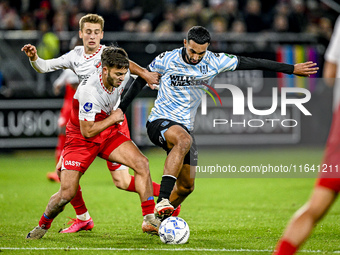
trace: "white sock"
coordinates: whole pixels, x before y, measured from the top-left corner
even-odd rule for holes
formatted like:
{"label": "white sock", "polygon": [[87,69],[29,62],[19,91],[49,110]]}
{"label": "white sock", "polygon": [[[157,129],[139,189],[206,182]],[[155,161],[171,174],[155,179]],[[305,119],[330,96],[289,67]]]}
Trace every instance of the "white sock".
{"label": "white sock", "polygon": [[86,221],[90,219],[91,218],[89,212],[87,211],[86,213],[79,215],[77,215],[77,218],[83,221]]}

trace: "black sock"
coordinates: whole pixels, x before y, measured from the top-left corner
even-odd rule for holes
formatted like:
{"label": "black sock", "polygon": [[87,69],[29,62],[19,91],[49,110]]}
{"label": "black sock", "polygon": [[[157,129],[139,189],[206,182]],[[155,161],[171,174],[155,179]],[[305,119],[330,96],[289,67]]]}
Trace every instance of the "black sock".
{"label": "black sock", "polygon": [[160,187],[160,192],[157,201],[157,203],[161,201],[163,197],[164,198],[169,199],[171,193],[175,184],[176,180],[177,180],[176,177],[169,175],[164,175],[162,178],[162,179]]}

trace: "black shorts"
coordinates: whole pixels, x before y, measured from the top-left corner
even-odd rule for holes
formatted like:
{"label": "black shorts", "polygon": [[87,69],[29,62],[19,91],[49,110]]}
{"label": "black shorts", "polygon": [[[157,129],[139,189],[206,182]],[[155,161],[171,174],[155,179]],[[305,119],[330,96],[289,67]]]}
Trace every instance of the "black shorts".
{"label": "black shorts", "polygon": [[169,120],[165,119],[158,119],[151,122],[148,121],[146,125],[147,129],[148,136],[152,143],[153,143],[158,146],[163,148],[167,153],[168,155],[171,150],[167,147],[167,143],[163,134],[168,129],[172,126],[174,125],[178,125],[180,126],[188,132],[192,138],[193,141],[190,150],[186,155],[184,159],[184,164],[188,164],[192,166],[197,166],[198,157],[198,153],[197,148],[194,137],[187,128],[183,125],[174,121]]}

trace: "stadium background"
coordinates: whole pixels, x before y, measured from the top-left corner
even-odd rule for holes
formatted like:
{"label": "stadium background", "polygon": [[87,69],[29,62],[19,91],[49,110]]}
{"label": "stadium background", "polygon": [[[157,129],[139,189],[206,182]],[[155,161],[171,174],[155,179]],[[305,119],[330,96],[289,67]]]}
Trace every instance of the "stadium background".
{"label": "stadium background", "polygon": [[[19,49],[28,42],[37,45],[39,55],[43,58],[56,57],[68,51],[71,38],[77,35],[79,17],[88,12],[96,12],[105,18],[105,29],[104,44],[117,44],[127,50],[131,59],[143,66],[147,66],[159,53],[181,46],[186,30],[193,25],[204,25],[211,31],[213,40],[210,47],[211,51],[266,58],[291,63],[314,60],[321,69],[318,76],[308,79],[261,71],[247,71],[231,73],[224,73],[218,76],[217,83],[232,83],[242,88],[245,93],[247,87],[253,87],[255,97],[261,101],[271,99],[271,87],[293,86],[308,88],[312,94],[312,99],[306,106],[314,117],[297,116],[302,121],[295,130],[277,130],[268,135],[262,130],[258,130],[252,135],[245,129],[224,131],[232,145],[246,144],[324,144],[328,132],[331,114],[331,90],[325,87],[319,77],[322,72],[323,56],[331,35],[337,12],[323,2],[311,0],[277,1],[237,1],[233,0],[223,1],[170,1],[115,1],[111,0],[91,1],[25,1],[0,1],[1,30],[0,35],[1,44],[0,81],[0,150],[24,148],[53,148],[56,142],[57,128],[56,120],[62,103],[62,95],[56,97],[53,93],[52,84],[61,72],[38,74],[30,66],[26,56]],[[152,98],[134,102],[133,112],[128,115],[133,137],[139,146],[150,145],[146,136],[144,124],[155,97],[155,92],[146,91],[142,96]],[[197,128],[197,136],[209,134],[209,130]],[[203,140],[203,145],[215,145]],[[201,127],[199,118],[196,126]],[[231,95],[221,94],[227,97]]]}
{"label": "stadium background", "polygon": [[[42,1],[20,0],[12,1],[0,0],[0,199],[2,203],[0,210],[3,220],[0,224],[0,237],[3,241],[2,247],[8,246],[15,247],[19,239],[32,227],[49,197],[58,187],[45,182],[45,173],[53,169],[53,152],[57,139],[57,120],[62,101],[62,95],[54,96],[51,85],[61,72],[38,74],[31,67],[27,58],[19,49],[27,42],[37,46],[41,58],[56,57],[68,51],[71,38],[78,35],[78,19],[85,13],[99,13],[105,20],[103,45],[116,44],[126,49],[131,59],[143,66],[147,65],[161,52],[182,46],[186,31],[193,25],[205,25],[213,35],[210,50],[293,63],[311,60],[317,62],[320,69],[319,75],[308,79],[280,75],[271,72],[247,71],[222,74],[216,78],[215,83],[227,82],[241,87],[244,93],[249,86],[253,87],[255,99],[264,102],[271,98],[271,87],[302,87],[311,90],[312,98],[305,106],[312,114],[311,118],[291,109],[289,113],[300,120],[297,129],[279,129],[269,133],[262,130],[232,129],[213,135],[209,129],[203,126],[204,120],[198,119],[196,127],[200,147],[203,163],[208,164],[224,159],[223,151],[216,149],[216,140],[221,134],[228,138],[228,158],[235,165],[246,165],[267,163],[278,164],[320,164],[323,149],[330,125],[332,112],[332,90],[324,85],[321,78],[324,56],[340,7],[335,1],[295,0],[258,1],[212,0],[208,1],[162,0],[122,1],[116,0]],[[264,180],[245,180],[224,180],[198,180],[200,187],[188,201],[187,210],[183,215],[196,228],[191,241],[193,245],[207,238],[206,246],[211,248],[247,248],[261,250],[272,249],[286,222],[294,211],[305,201],[313,184],[313,180],[272,180],[269,184]],[[151,148],[143,126],[157,92],[145,89],[129,110],[128,117],[133,138],[150,160],[152,175],[158,180],[161,175],[161,166],[165,156],[160,149]],[[225,225],[209,230],[202,224],[206,219],[193,213],[198,198],[209,204],[209,191],[218,194],[213,200],[224,199],[226,195],[218,189],[227,186],[229,194],[225,205],[235,220],[229,219]],[[104,178],[107,184],[102,186],[99,194],[105,195],[108,190],[112,191],[112,184],[109,179],[92,173],[83,181],[88,187],[89,207],[98,207],[97,222],[107,220],[101,214],[107,212],[104,199],[94,202],[97,198],[91,198],[91,191],[96,193]],[[311,250],[318,249],[332,251],[340,248],[328,241],[326,249],[322,240],[337,240],[330,222],[325,222],[323,230],[311,242]],[[11,232],[12,224],[6,223],[17,210],[24,210],[31,208],[23,217],[20,231]],[[255,231],[263,231],[264,244],[249,239],[246,230],[251,237],[258,235]],[[207,204],[205,210],[217,219],[226,220],[220,214]],[[220,233],[226,225],[229,230],[227,240],[236,240],[227,247],[223,243],[226,237]],[[257,227],[255,221],[250,223],[246,218],[255,218],[261,210],[262,228]],[[281,203],[275,211],[267,209],[280,200],[291,205],[288,211]],[[32,202],[25,197],[26,193],[41,200]],[[239,183],[251,189],[255,194],[246,193]],[[72,247],[78,246],[85,234],[81,234]],[[129,222],[116,220],[132,231]],[[65,223],[65,213],[54,225]],[[143,247],[143,237],[132,247]],[[106,168],[102,163],[95,163],[94,169]],[[102,247],[107,247],[111,244],[103,239]],[[224,105],[225,112],[230,111],[231,105]],[[130,193],[126,199],[137,202]],[[62,238],[61,245],[68,246],[67,240]],[[222,97],[230,99],[230,94],[223,92]],[[202,138],[207,134],[213,139],[207,141]],[[320,239],[328,230],[332,235]],[[334,220],[339,208],[329,217]],[[214,103],[208,97],[208,108]],[[128,242],[117,247],[130,247]],[[220,242],[210,238],[214,234]],[[266,194],[274,194],[278,196],[271,198]],[[23,247],[35,246],[18,243]],[[72,216],[71,208],[65,212]],[[298,194],[291,192],[298,187]],[[260,106],[268,109],[268,103]],[[252,208],[252,214],[246,211]],[[226,209],[219,208],[221,213]],[[275,221],[275,228],[271,225]],[[241,220],[244,224],[238,225]]]}

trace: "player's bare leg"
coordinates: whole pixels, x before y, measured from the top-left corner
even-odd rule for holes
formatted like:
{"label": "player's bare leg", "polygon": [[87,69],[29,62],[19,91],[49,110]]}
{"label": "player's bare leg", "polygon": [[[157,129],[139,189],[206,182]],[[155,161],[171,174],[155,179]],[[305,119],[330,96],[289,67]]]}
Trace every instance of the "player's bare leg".
{"label": "player's bare leg", "polygon": [[135,186],[136,192],[139,194],[141,202],[142,210],[144,218],[142,226],[142,231],[148,233],[153,234],[157,234],[160,223],[160,221],[154,217],[153,213],[155,204],[154,202],[151,176],[150,175],[148,159],[142,154],[132,141],[126,141],[114,150],[109,156],[109,160],[113,162],[118,162],[127,166],[134,170]]}
{"label": "player's bare leg", "polygon": [[61,186],[58,192],[51,196],[47,206],[44,213],[39,222],[39,225],[30,232],[29,233],[26,238],[29,239],[38,239],[42,237],[47,231],[50,227],[53,220],[59,213],[63,211],[65,205],[72,200],[76,193],[79,185],[79,181],[82,174],[80,171],[64,170],[61,173]]}
{"label": "player's bare leg", "polygon": [[182,168],[185,155],[189,152],[192,142],[192,138],[182,127],[178,125],[174,125],[169,128],[164,134],[164,136],[167,142],[168,148],[171,150],[167,157],[165,162],[163,174],[166,175],[171,175],[177,177],[179,173]]}
{"label": "player's bare leg", "polygon": [[170,199],[171,203],[175,208],[179,206],[186,198],[186,197],[192,193],[194,189],[195,173],[196,168],[195,166],[191,166],[187,164],[184,164],[180,172],[173,190],[170,196]]}
{"label": "player's bare leg", "polygon": [[322,187],[318,186],[314,190],[310,199],[306,204],[297,211],[291,220],[286,229],[278,245],[277,250],[275,254],[289,254],[285,251],[283,251],[284,246],[290,245],[296,249],[298,249],[302,244],[309,236],[313,229],[315,225],[327,212],[337,197],[337,193],[327,188]]}
{"label": "player's bare leg", "polygon": [[148,160],[140,151],[131,141],[126,141],[114,150],[109,156],[109,160],[114,162],[118,162],[127,166],[133,169],[135,174],[135,182],[136,190],[140,197],[140,200],[143,201],[147,200],[152,194],[152,183],[150,174],[149,169],[149,165]]}
{"label": "player's bare leg", "polygon": [[192,139],[189,133],[179,125],[174,125],[169,128],[164,134],[165,140],[166,138],[168,148],[171,149],[166,159],[164,167],[162,180],[161,184],[160,193],[155,209],[155,213],[158,217],[162,218],[170,216],[173,213],[174,209],[173,205],[170,203],[169,198],[174,186],[177,179],[183,166],[183,162],[186,155],[189,151],[192,144]]}
{"label": "player's bare leg", "polygon": [[81,176],[82,176],[82,173],[78,171],[68,170],[63,170],[60,175],[61,181],[61,183],[60,188],[58,192],[52,196],[46,208],[45,213],[49,218],[55,218],[63,209],[66,204],[70,202],[75,195],[79,185],[79,181]]}
{"label": "player's bare leg", "polygon": [[[135,185],[135,181],[134,176],[129,174],[129,168],[123,165],[121,165],[115,170],[110,170],[111,175],[114,183],[117,188],[131,192],[136,192]],[[159,196],[160,184],[153,182],[152,181],[153,191],[153,195],[158,197]]]}

